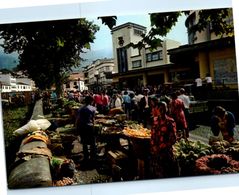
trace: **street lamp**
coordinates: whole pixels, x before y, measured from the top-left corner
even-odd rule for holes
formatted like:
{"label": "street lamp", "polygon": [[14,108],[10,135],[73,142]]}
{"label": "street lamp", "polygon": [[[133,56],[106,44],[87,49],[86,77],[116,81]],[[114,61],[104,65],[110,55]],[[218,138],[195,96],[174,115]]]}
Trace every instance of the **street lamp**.
{"label": "street lamp", "polygon": [[99,93],[99,73],[97,69],[94,74],[94,75],[96,79],[96,85],[97,93]]}

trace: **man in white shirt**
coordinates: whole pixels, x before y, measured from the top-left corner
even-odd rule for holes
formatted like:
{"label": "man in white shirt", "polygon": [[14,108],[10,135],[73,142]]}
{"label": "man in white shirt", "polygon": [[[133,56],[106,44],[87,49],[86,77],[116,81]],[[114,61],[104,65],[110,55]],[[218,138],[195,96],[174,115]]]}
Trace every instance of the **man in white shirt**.
{"label": "man in white shirt", "polygon": [[202,87],[202,80],[199,76],[199,78],[195,79],[196,85],[196,87]]}
{"label": "man in white shirt", "polygon": [[195,95],[197,99],[201,99],[202,95],[202,90],[203,84],[201,83],[203,83],[201,78],[199,76],[196,80],[195,78],[196,90],[196,94]]}
{"label": "man in white shirt", "polygon": [[184,107],[187,109],[189,109],[190,104],[190,100],[189,96],[185,94],[185,90],[186,89],[182,88],[180,90],[180,95],[177,97],[182,100],[184,104]]}
{"label": "man in white shirt", "polygon": [[208,73],[205,78],[206,86],[207,93],[209,93],[212,89],[212,78],[209,73]]}

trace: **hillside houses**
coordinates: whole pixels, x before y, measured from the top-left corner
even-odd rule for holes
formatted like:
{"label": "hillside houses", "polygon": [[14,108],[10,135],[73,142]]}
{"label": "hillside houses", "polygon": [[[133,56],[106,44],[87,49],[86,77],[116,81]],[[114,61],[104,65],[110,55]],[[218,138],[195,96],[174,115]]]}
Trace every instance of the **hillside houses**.
{"label": "hillside houses", "polygon": [[10,74],[11,73],[5,74],[0,73],[0,89],[2,93],[7,92],[17,92],[34,91],[35,89],[35,85],[34,81],[29,78],[25,77],[27,76],[15,77]]}

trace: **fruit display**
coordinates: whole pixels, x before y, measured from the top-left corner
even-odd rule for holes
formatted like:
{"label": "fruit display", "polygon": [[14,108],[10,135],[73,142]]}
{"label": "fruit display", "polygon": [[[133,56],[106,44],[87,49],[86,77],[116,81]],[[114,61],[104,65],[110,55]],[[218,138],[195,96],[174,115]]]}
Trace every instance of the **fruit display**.
{"label": "fruit display", "polygon": [[239,160],[239,141],[228,142],[224,140],[223,141],[219,141],[213,142],[211,146],[213,151],[215,152],[213,153],[224,154],[228,155],[232,157],[232,159],[237,160]]}
{"label": "fruit display", "polygon": [[195,166],[195,161],[202,156],[212,154],[212,150],[211,147],[199,141],[193,142],[195,141],[186,141],[183,139],[182,139],[176,143],[173,147],[174,155],[179,165],[180,171],[180,175],[183,176],[190,176],[195,175],[195,170],[194,172]]}
{"label": "fruit display", "polygon": [[100,124],[106,126],[110,126],[114,125],[117,121],[114,119],[99,118],[95,120],[95,123],[99,125]]}
{"label": "fruit display", "polygon": [[211,155],[207,155],[200,158],[196,160],[195,165],[195,170],[198,175],[219,174],[232,173],[238,173],[239,171],[239,162],[234,160],[229,156],[224,154],[213,154]]}
{"label": "fruit display", "polygon": [[71,185],[75,182],[74,181],[72,178],[66,177],[64,177],[60,180],[56,180],[58,181],[53,182],[53,186],[64,186]]}
{"label": "fruit display", "polygon": [[130,125],[126,125],[128,126],[124,127],[123,131],[124,135],[131,137],[140,138],[150,138],[151,136],[151,131],[148,129],[143,127],[142,125],[138,124],[132,124]]}

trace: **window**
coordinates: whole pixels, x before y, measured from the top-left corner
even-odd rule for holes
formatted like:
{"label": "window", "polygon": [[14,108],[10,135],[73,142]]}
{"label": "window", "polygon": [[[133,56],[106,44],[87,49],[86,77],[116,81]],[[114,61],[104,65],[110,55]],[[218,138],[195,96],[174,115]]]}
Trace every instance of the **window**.
{"label": "window", "polygon": [[108,66],[106,66],[105,69],[105,71],[110,71],[110,67]]}
{"label": "window", "polygon": [[125,47],[123,48],[117,48],[117,55],[118,67],[119,73],[127,72],[128,70],[128,64],[127,55],[127,51]]}
{"label": "window", "polygon": [[152,53],[146,54],[146,61],[149,62],[153,61],[162,60],[163,58],[163,56],[162,51],[156,51],[158,52],[154,52]]}
{"label": "window", "polygon": [[140,60],[135,60],[137,61],[132,61],[132,68],[135,68],[142,67],[142,61]]}
{"label": "window", "polygon": [[136,29],[134,29],[134,34],[140,36],[145,33],[144,32],[144,31]]}

